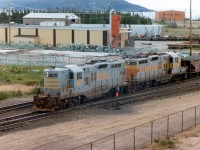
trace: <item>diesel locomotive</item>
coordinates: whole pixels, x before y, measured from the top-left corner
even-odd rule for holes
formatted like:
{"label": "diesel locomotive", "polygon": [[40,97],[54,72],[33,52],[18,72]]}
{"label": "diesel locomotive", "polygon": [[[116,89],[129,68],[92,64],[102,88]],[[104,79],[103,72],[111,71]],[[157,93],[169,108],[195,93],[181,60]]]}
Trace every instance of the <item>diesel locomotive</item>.
{"label": "diesel locomotive", "polygon": [[60,109],[65,108],[71,105],[78,105],[84,102],[95,99],[105,97],[110,97],[114,95],[118,91],[127,86],[125,82],[124,75],[124,63],[121,61],[117,61],[93,60],[89,62],[81,65],[68,65],[62,68],[52,68],[44,70],[44,88],[38,88],[37,93],[34,97],[33,108],[38,111],[53,111],[56,109]]}
{"label": "diesel locomotive", "polygon": [[200,55],[184,57],[179,53],[169,52],[164,53],[149,53],[129,56],[123,60],[113,60],[109,61],[103,60],[93,60],[84,64],[78,65],[68,65],[61,68],[56,68],[54,67],[44,70],[44,87],[37,89],[37,94],[34,96],[33,107],[36,111],[53,111],[57,109],[60,109],[76,105],[99,98],[102,98],[115,96],[116,92],[119,93],[126,93],[144,89],[152,86],[156,86],[165,83],[176,80],[184,79],[190,77],[196,76],[200,74]]}

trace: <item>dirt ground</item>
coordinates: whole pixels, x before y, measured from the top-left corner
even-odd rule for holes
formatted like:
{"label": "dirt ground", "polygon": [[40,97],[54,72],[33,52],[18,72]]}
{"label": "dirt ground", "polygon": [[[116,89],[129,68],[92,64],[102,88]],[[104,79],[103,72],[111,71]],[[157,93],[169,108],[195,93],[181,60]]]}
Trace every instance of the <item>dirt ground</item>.
{"label": "dirt ground", "polygon": [[[121,106],[120,110],[101,109],[97,109],[89,110],[79,113],[75,114],[66,114],[65,116],[43,121],[37,123],[31,124],[21,129],[17,129],[8,133],[2,134],[0,137],[0,150],[14,150],[47,149],[67,149],[67,150],[104,137],[118,132],[153,120],[158,118],[168,116],[166,115],[174,113],[200,104],[200,91],[197,92],[179,96],[173,96],[142,102]],[[195,145],[191,148],[189,145],[188,148],[194,150],[194,147],[198,147],[200,142],[200,138],[196,137],[197,138],[193,141],[193,137],[189,138],[189,144]],[[183,149],[184,143],[182,143],[178,149]],[[185,144],[187,145],[187,139]]]}
{"label": "dirt ground", "polygon": [[11,85],[7,84],[9,85],[0,85],[0,91],[11,91],[15,90],[15,91],[19,90],[23,92],[27,92],[31,90],[33,87],[34,86],[29,86],[21,84],[9,84]]}
{"label": "dirt ground", "polygon": [[177,135],[175,136],[178,140],[178,144],[176,144],[176,148],[173,149],[176,150],[200,150],[200,126],[197,126],[197,127],[193,129]]}

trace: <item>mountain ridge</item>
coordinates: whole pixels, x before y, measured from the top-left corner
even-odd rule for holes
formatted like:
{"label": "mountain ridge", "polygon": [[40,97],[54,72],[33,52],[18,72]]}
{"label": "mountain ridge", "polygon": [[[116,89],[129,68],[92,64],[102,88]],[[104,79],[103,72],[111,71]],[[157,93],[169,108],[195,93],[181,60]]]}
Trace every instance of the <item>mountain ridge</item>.
{"label": "mountain ridge", "polygon": [[[23,8],[30,9],[49,9],[53,8],[62,9],[69,9],[88,10],[93,10],[91,11],[100,10],[105,10],[114,9],[117,11],[132,11],[139,12],[150,11],[149,9],[141,6],[130,3],[124,0],[80,0],[10,0],[10,3],[13,8],[14,6],[14,9],[25,9]],[[2,6],[2,8],[6,8],[7,4],[8,6],[8,2],[7,0],[3,0],[0,2],[0,6]]]}

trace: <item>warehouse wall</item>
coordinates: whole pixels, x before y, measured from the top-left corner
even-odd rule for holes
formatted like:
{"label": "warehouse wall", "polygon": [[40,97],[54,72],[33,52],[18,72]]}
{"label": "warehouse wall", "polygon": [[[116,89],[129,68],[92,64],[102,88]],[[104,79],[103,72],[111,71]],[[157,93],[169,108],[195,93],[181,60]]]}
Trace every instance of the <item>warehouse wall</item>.
{"label": "warehouse wall", "polygon": [[[13,36],[18,35],[18,28],[11,28],[11,36],[10,40],[13,42],[15,42],[15,37]],[[9,35],[9,28],[8,30],[8,37]]]}
{"label": "warehouse wall", "polygon": [[23,24],[28,25],[40,25],[40,22],[49,21],[53,22],[54,21],[64,21],[65,23],[66,19],[64,19],[60,18],[62,19],[57,18],[51,19],[52,18],[48,19],[36,19],[32,18],[34,19],[30,18],[32,19],[23,19]]}
{"label": "warehouse wall", "polygon": [[[55,46],[58,44],[69,44],[76,43],[85,44],[105,46],[109,46],[109,39],[110,31],[106,30],[86,30],[64,29],[54,28],[56,29],[50,28],[32,28],[34,27],[28,28],[21,28],[17,26],[18,27],[11,27],[11,41],[14,42],[18,43],[19,41],[24,42],[32,42],[36,43],[38,42],[45,45],[50,44],[51,46]],[[0,27],[0,41],[8,42],[9,38],[9,31],[8,27]]]}
{"label": "warehouse wall", "polygon": [[21,28],[21,35],[35,35],[36,33],[36,29],[33,29]]}
{"label": "warehouse wall", "polygon": [[87,30],[75,30],[74,33],[74,43],[87,44]]}
{"label": "warehouse wall", "polygon": [[60,43],[65,44],[71,44],[72,42],[72,30],[58,30],[60,29],[56,30],[56,43],[58,44],[62,44]]}
{"label": "warehouse wall", "polygon": [[94,31],[90,30],[90,44],[93,45],[103,45],[103,32],[101,31]]}
{"label": "warehouse wall", "polygon": [[51,29],[38,29],[39,43],[46,44],[44,45],[48,44],[53,45],[54,44],[53,37],[53,30]]}
{"label": "warehouse wall", "polygon": [[1,32],[0,37],[0,41],[4,41],[5,43],[6,39],[6,33],[5,32],[6,28],[0,28],[0,34]]}

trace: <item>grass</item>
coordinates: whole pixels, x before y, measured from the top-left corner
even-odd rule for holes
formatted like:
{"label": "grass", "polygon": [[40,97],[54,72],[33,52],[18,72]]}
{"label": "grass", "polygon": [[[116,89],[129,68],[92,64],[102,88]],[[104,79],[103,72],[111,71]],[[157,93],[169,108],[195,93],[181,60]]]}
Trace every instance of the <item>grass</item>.
{"label": "grass", "polygon": [[152,145],[151,149],[156,150],[161,150],[166,149],[175,148],[176,144],[178,141],[176,138],[168,138],[166,139],[160,139],[154,140],[154,144]]}
{"label": "grass", "polygon": [[22,92],[19,90],[15,91],[0,91],[0,100],[4,100],[8,98],[16,97],[20,97],[24,95],[23,92]]}
{"label": "grass", "polygon": [[[0,84],[15,84],[34,85],[42,85],[43,83],[43,70],[48,67],[33,66],[29,67],[30,66],[16,66],[4,65],[0,65]],[[25,95],[31,95],[36,93],[36,89],[31,89],[31,90],[27,92],[19,91],[21,90],[14,91],[16,90],[8,91],[0,91],[0,101],[8,98],[24,96]]]}
{"label": "grass", "polygon": [[[187,28],[163,28],[163,35],[166,36],[164,35],[173,36],[183,36],[188,37],[190,32],[191,31]],[[192,29],[192,34],[193,36],[197,36],[197,38],[200,34],[200,30],[195,28],[196,29]]]}
{"label": "grass", "polygon": [[0,65],[0,84],[9,84],[18,83],[28,85],[35,85],[41,83],[42,83],[43,79],[43,72],[44,68],[48,68],[47,67],[43,67],[33,66],[30,67],[26,66],[16,66]]}
{"label": "grass", "polygon": [[195,50],[200,50],[200,46],[193,46],[192,49]]}
{"label": "grass", "polygon": [[36,89],[34,88],[32,89],[31,90],[27,92],[23,92],[19,90],[15,91],[16,90],[8,91],[0,91],[0,101],[5,100],[9,98],[18,97],[29,95],[32,95],[36,93]]}

